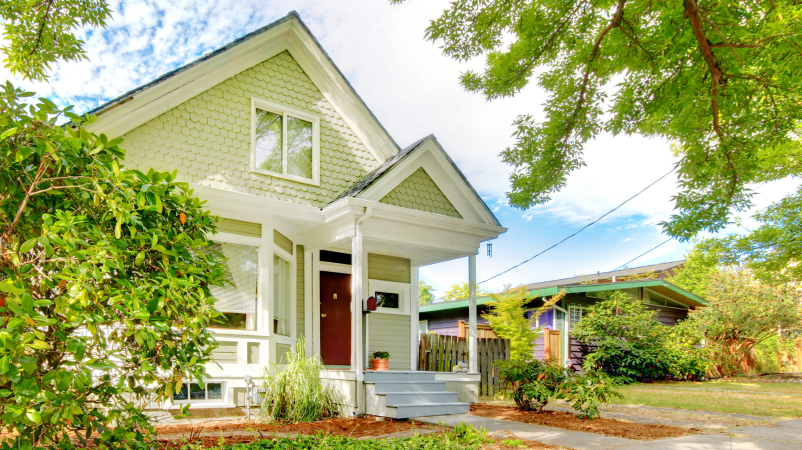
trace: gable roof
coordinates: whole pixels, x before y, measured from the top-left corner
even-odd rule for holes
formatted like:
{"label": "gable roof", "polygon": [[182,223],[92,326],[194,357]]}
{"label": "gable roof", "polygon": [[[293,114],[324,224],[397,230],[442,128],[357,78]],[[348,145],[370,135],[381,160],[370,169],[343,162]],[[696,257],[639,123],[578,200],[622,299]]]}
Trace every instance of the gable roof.
{"label": "gable roof", "polygon": [[640,273],[654,272],[658,274],[657,278],[665,278],[668,274],[670,270],[680,267],[685,263],[685,260],[669,262],[605,272],[597,272],[596,274],[584,275],[561,279],[535,283],[529,284],[525,286],[525,290],[533,290],[542,289],[555,286],[565,286],[593,282],[598,280],[611,279],[615,277],[622,277],[634,275]]}
{"label": "gable roof", "polygon": [[[691,307],[706,306],[707,302],[696,295],[663,280],[655,279],[646,280],[576,285],[553,286],[536,290],[529,290],[527,294],[533,298],[549,297],[557,294],[564,289],[567,294],[577,294],[593,292],[628,289],[645,287],[653,289],[660,294],[672,297],[672,299]],[[463,299],[419,306],[419,313],[427,313],[463,309],[467,309],[469,305],[469,299]],[[477,298],[477,306],[494,301],[488,296]]]}
{"label": "gable roof", "polygon": [[380,161],[384,161],[398,153],[400,148],[334,62],[295,10],[285,16],[241,37],[187,64],[162,75],[150,82],[129,91],[89,111],[88,115],[98,115],[98,121],[90,125],[91,131],[98,133],[102,132],[112,137],[119,136],[141,124],[212,86],[283,51],[289,51],[321,91],[337,109],[341,116],[362,142]]}
{"label": "gable roof", "polygon": [[434,135],[430,134],[405,148],[343,192],[337,197],[328,204],[330,204],[347,197],[358,197],[384,176],[389,173],[403,161],[417,150],[422,148],[427,141],[432,141],[442,153],[445,157],[450,165],[456,172],[475,198],[480,202],[483,208],[493,220],[495,225],[501,226],[500,222],[459,168],[439,143]]}

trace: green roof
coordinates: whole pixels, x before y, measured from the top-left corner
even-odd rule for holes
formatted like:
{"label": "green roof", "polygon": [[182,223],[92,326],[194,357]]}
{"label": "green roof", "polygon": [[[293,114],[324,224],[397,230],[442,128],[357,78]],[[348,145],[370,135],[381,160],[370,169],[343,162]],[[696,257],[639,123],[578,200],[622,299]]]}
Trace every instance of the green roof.
{"label": "green roof", "polygon": [[[528,295],[533,298],[540,297],[547,297],[555,295],[565,288],[567,294],[587,293],[592,292],[638,288],[644,287],[649,288],[659,288],[659,293],[664,294],[669,291],[673,299],[691,307],[706,306],[706,301],[692,293],[660,279],[630,281],[609,283],[587,284],[549,287],[542,289],[529,291]],[[422,313],[468,308],[469,304],[468,299],[421,305],[418,311]],[[489,296],[477,298],[477,305],[493,302]]]}

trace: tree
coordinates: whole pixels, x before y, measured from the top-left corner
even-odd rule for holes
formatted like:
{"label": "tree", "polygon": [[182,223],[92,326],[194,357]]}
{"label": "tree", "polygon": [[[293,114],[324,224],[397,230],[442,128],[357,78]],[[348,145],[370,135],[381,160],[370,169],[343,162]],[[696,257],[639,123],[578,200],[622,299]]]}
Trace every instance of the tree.
{"label": "tree", "polygon": [[510,359],[527,361],[532,359],[535,341],[540,334],[540,329],[535,326],[537,318],[547,309],[561,300],[565,294],[564,290],[554,296],[541,307],[536,310],[528,318],[526,305],[531,301],[529,294],[522,286],[514,289],[507,286],[503,292],[498,294],[490,294],[491,301],[486,304],[490,307],[489,312],[483,315],[496,335],[501,338],[510,340]]}
{"label": "tree", "polygon": [[80,27],[105,27],[106,20],[112,16],[106,0],[4,0],[0,5],[0,15],[4,23],[3,36],[8,43],[2,50],[6,57],[5,65],[12,73],[21,74],[25,79],[42,80],[46,79],[50,65],[58,60],[74,61],[86,58],[82,41],[72,33]]}
{"label": "tree", "polygon": [[666,281],[686,290],[703,298],[708,298],[708,287],[711,277],[727,267],[738,264],[737,260],[729,249],[732,239],[719,239],[711,238],[697,241],[695,245],[685,256],[685,261],[682,266],[673,271]]}
{"label": "tree", "polygon": [[435,299],[434,294],[435,290],[433,286],[429,284],[422,280],[419,280],[419,304],[424,305],[433,303],[434,299]]}
{"label": "tree", "polygon": [[[150,426],[142,405],[169,398],[189,381],[202,384],[215,342],[207,328],[217,315],[209,286],[222,284],[226,270],[218,255],[208,254],[208,234],[215,232],[215,217],[208,214],[186,184],[174,181],[177,174],[123,170],[121,140],[87,132],[82,126],[97,118],[84,119],[44,99],[30,107],[21,102],[32,95],[6,84],[0,95],[0,321],[0,414],[8,433],[1,449],[72,448],[67,432],[82,441],[95,439],[112,448],[126,448],[142,441]],[[63,114],[72,121],[67,127],[54,125]]]}
{"label": "tree", "polygon": [[723,271],[712,276],[708,288],[707,307],[691,311],[689,320],[694,327],[704,333],[706,346],[710,348],[715,367],[722,376],[729,377],[738,371],[745,357],[760,343],[776,335],[780,328],[786,333],[802,332],[802,308],[795,290],[785,286],[773,286],[760,283],[750,273],[743,271]]}
{"label": "tree", "polygon": [[[454,284],[449,287],[445,292],[442,298],[447,301],[465,299],[469,298],[470,294],[469,290],[469,286],[467,282],[462,283]],[[476,291],[476,297],[488,296],[488,292],[482,290],[477,286]]]}
{"label": "tree", "polygon": [[749,185],[800,174],[799,118],[802,114],[802,33],[802,3],[775,0],[654,2],[645,0],[571,1],[543,0],[486,1],[457,0],[427,28],[426,39],[441,42],[445,56],[461,61],[485,56],[484,70],[463,72],[460,83],[466,90],[483,94],[488,100],[513,96],[533,81],[548,94],[542,122],[525,113],[514,121],[516,143],[502,152],[503,161],[512,166],[510,204],[524,209],[547,201],[566,184],[568,174],[584,166],[583,145],[601,132],[639,135],[671,141],[678,156],[679,193],[675,197],[676,214],[663,224],[665,233],[685,241],[703,229],[714,233],[726,226],[732,211],[744,211],[751,205]]}

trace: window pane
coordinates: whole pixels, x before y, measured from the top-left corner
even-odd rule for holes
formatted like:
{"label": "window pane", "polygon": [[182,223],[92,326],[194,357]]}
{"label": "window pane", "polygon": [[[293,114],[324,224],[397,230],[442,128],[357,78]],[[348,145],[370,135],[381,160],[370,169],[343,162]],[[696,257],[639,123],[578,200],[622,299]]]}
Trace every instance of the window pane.
{"label": "window pane", "polygon": [[312,168],[312,123],[307,121],[290,116],[287,116],[287,133],[288,137],[287,148],[287,173],[311,179],[313,177]]}
{"label": "window pane", "polygon": [[205,389],[198,384],[192,383],[190,386],[190,400],[205,400],[206,396]]}
{"label": "window pane", "polygon": [[283,148],[282,116],[274,113],[257,109],[256,111],[255,152],[255,160],[257,168],[271,171],[279,173],[283,173],[282,168],[282,146]]}
{"label": "window pane", "polygon": [[274,255],[273,306],[273,332],[278,335],[289,336],[290,332],[290,306],[291,308],[290,264],[281,257]]}
{"label": "window pane", "polygon": [[390,308],[399,308],[399,293],[394,293],[376,292],[377,307]]}
{"label": "window pane", "polygon": [[188,393],[189,389],[187,384],[183,384],[181,389],[180,392],[175,393],[174,396],[174,400],[187,400],[188,398]]}
{"label": "window pane", "polygon": [[216,286],[210,286],[210,292],[217,300],[215,304],[216,309],[224,313],[224,318],[219,319],[221,323],[216,323],[214,327],[254,330],[256,321],[257,289],[259,273],[258,256],[258,248],[252,246],[224,243],[216,243],[209,249],[218,252],[228,259],[226,262],[230,273],[226,280],[232,283],[222,287]]}
{"label": "window pane", "polygon": [[207,383],[206,385],[208,394],[207,399],[210,400],[222,400],[222,383]]}

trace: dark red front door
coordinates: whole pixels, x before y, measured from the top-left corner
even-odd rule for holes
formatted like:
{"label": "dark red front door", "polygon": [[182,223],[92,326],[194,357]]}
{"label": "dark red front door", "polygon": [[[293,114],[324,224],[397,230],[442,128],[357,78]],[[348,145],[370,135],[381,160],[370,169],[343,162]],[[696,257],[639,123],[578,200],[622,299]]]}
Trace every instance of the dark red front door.
{"label": "dark red front door", "polygon": [[350,309],[351,297],[351,275],[327,272],[320,272],[320,334],[321,356],[325,365],[351,365],[351,313]]}

